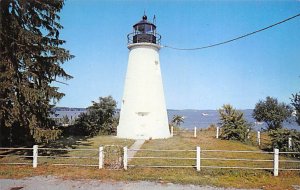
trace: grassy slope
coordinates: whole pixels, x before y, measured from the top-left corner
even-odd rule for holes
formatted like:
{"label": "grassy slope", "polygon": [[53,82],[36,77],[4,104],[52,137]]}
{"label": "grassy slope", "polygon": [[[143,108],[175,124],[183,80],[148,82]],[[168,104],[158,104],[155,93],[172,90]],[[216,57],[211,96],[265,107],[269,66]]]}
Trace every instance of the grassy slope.
{"label": "grassy slope", "polygon": [[[17,178],[26,176],[43,175],[57,175],[65,178],[80,179],[84,178],[108,180],[151,180],[165,182],[182,183],[186,184],[190,183],[194,184],[209,185],[228,187],[251,188],[278,189],[292,189],[291,185],[300,185],[300,174],[296,172],[280,172],[280,177],[273,177],[271,171],[251,170],[208,169],[203,167],[199,173],[193,168],[137,168],[130,168],[126,171],[118,170],[99,170],[95,168],[71,167],[62,167],[45,165],[41,165],[34,169],[29,166],[6,166],[0,165],[0,178]],[[214,138],[214,131],[201,131],[196,138],[191,138],[192,134],[181,135],[165,140],[154,140],[146,141],[142,148],[145,149],[195,149],[196,146],[200,146],[202,150],[206,149],[237,150],[259,150],[257,147],[233,141],[227,141]],[[130,146],[133,141],[100,136],[90,139],[85,139],[77,140],[73,148],[96,148],[101,144],[114,144],[122,146],[126,145]],[[139,165],[155,164],[158,165],[195,165],[195,160],[188,160],[184,162],[176,160],[169,161],[165,160],[158,160],[150,159],[144,160],[138,159],[134,159],[128,164]],[[255,159],[257,158],[264,159],[271,159],[273,155],[260,154],[262,155],[230,154],[221,154],[202,152],[201,157],[229,157],[234,158],[239,157]],[[136,156],[164,156],[195,157],[195,152],[181,153],[172,152],[162,153],[144,152],[140,151]],[[202,160],[201,165],[228,165],[232,163],[225,162],[208,161]],[[240,162],[242,166],[247,163]],[[261,163],[265,167],[268,165],[264,163]],[[71,153],[71,155],[76,155],[76,153]]]}
{"label": "grassy slope", "polygon": [[[196,172],[195,169],[143,169],[143,178],[160,179],[166,181],[178,182],[183,183],[204,184],[227,187],[254,188],[277,189],[287,189],[291,188],[291,184],[300,184],[300,178],[299,173],[287,172],[280,172],[280,177],[273,177],[271,171],[251,170],[240,170],[218,169],[214,169],[202,168],[200,172]],[[259,150],[259,148],[251,145],[247,145],[236,141],[227,141],[214,138],[215,132],[206,130],[199,133],[197,138],[191,138],[193,134],[187,134],[173,137],[173,138],[165,140],[153,140],[145,143],[142,148],[147,149],[154,149],[158,147],[161,149],[195,149],[196,146],[200,146],[202,150]],[[259,159],[272,159],[273,155],[263,154],[231,153],[214,153],[204,152],[200,154],[203,157],[215,157]],[[129,164],[140,164],[147,165],[147,162],[153,164],[161,165],[182,164],[189,162],[189,165],[195,165],[195,161],[173,161],[139,160],[135,159]],[[239,166],[264,167],[272,167],[272,162],[261,162],[257,164],[246,162],[239,162]],[[233,163],[229,161],[224,162],[216,161],[202,160],[200,164],[211,166],[211,165],[226,166],[233,164]],[[171,156],[184,157],[195,157],[195,152],[182,153],[166,153]],[[161,153],[151,152],[139,152],[136,156],[160,156]],[[156,175],[161,177],[155,177]]]}

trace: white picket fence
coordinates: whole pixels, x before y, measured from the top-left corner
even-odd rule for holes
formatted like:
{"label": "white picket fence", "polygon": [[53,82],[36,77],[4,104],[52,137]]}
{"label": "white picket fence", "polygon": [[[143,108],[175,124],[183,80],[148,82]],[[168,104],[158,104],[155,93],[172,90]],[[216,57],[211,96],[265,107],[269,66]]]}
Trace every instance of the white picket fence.
{"label": "white picket fence", "polygon": [[[198,146],[196,149],[184,150],[179,149],[175,150],[141,149],[129,149],[126,147],[123,148],[123,168],[126,170],[133,167],[154,168],[195,168],[197,172],[206,168],[215,169],[234,169],[257,170],[269,170],[273,171],[274,176],[278,176],[279,171],[300,171],[300,160],[296,158],[292,159],[291,156],[287,157],[286,155],[299,155],[300,152],[280,152],[276,148],[273,152],[240,150],[203,150]],[[102,146],[97,149],[85,149],[43,148],[39,148],[36,144],[31,148],[0,148],[0,165],[30,165],[34,168],[38,167],[39,161],[41,159],[71,159],[75,160],[84,159],[89,160],[93,159],[98,164],[87,164],[87,162],[81,163],[61,163],[48,162],[52,165],[59,166],[72,166],[95,167],[103,170],[105,156]],[[62,151],[73,152],[71,151],[93,152],[97,154],[97,156],[73,156],[53,155],[39,155],[39,150],[50,151]],[[189,164],[174,165],[143,164],[146,162],[153,159],[162,160],[174,160],[189,161]],[[164,153],[161,156],[140,156],[128,157],[128,151]],[[201,163],[207,160],[211,160],[217,162],[224,162],[228,161],[235,164],[233,165],[224,166],[216,165],[205,165]],[[2,162],[2,159],[7,157],[20,158],[24,162]],[[180,157],[176,156],[168,156],[168,152],[182,153],[185,155],[192,152],[194,156],[184,156]],[[7,151],[28,151],[32,152],[32,155],[18,155]],[[261,163],[259,162],[268,163],[265,167],[257,167],[250,165],[244,165],[245,163]],[[252,158],[254,154],[269,154],[271,157],[260,159]],[[141,164],[130,164],[132,161],[141,159],[146,161]],[[207,156],[207,153],[218,153],[217,156]],[[239,157],[236,156],[233,158],[229,156],[235,154],[239,154],[244,155]],[[220,156],[220,153],[225,153],[227,157]],[[250,158],[245,157],[246,154],[253,155],[248,157]],[[242,162],[244,164],[240,165],[238,164]],[[282,155],[280,160],[280,154]]]}

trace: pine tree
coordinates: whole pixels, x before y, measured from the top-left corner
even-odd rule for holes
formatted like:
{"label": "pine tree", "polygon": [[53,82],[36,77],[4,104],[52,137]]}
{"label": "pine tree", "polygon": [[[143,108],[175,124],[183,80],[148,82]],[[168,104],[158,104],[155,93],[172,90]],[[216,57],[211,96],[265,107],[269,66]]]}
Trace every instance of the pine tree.
{"label": "pine tree", "polygon": [[221,139],[231,140],[246,141],[249,131],[248,129],[250,129],[250,125],[244,118],[243,112],[235,110],[232,106],[228,104],[223,106],[220,110],[219,108],[220,120],[220,124],[222,128]]}
{"label": "pine tree", "polygon": [[297,123],[300,127],[300,91],[299,93],[293,94],[292,95],[291,101],[292,101],[291,103],[294,108],[296,120]]}
{"label": "pine tree", "polygon": [[37,0],[33,1],[11,0],[2,0],[0,3],[0,85],[0,142],[20,143],[54,139],[58,136],[59,132],[56,130],[50,130],[54,124],[49,117],[51,109],[55,103],[64,96],[53,83],[59,78],[69,79],[73,78],[65,72],[61,66],[65,62],[73,57],[68,51],[60,47],[66,41],[59,39],[59,30],[63,28],[59,21],[60,18],[58,14],[64,4],[64,0]]}

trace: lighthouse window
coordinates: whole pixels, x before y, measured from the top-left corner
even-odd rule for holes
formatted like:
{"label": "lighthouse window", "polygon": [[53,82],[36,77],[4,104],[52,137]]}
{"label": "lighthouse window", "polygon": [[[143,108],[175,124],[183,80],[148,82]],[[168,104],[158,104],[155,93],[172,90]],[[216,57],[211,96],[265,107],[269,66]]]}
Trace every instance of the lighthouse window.
{"label": "lighthouse window", "polygon": [[149,114],[149,112],[137,112],[137,115],[141,116],[145,116]]}
{"label": "lighthouse window", "polygon": [[145,25],[145,31],[146,33],[151,31],[152,29],[151,25]]}
{"label": "lighthouse window", "polygon": [[137,28],[138,31],[142,33],[144,33],[145,29],[145,26],[143,25],[138,25]]}
{"label": "lighthouse window", "polygon": [[135,28],[138,33],[146,33],[153,32],[153,28],[152,25],[146,24],[139,24],[141,25],[137,25]]}

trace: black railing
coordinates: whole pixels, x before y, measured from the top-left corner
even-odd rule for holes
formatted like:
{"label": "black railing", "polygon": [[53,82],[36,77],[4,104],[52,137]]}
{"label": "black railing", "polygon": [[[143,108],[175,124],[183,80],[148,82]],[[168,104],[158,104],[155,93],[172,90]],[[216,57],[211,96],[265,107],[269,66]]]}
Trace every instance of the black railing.
{"label": "black railing", "polygon": [[151,43],[160,45],[161,37],[158,33],[131,33],[127,35],[128,43],[128,44],[141,43]]}

